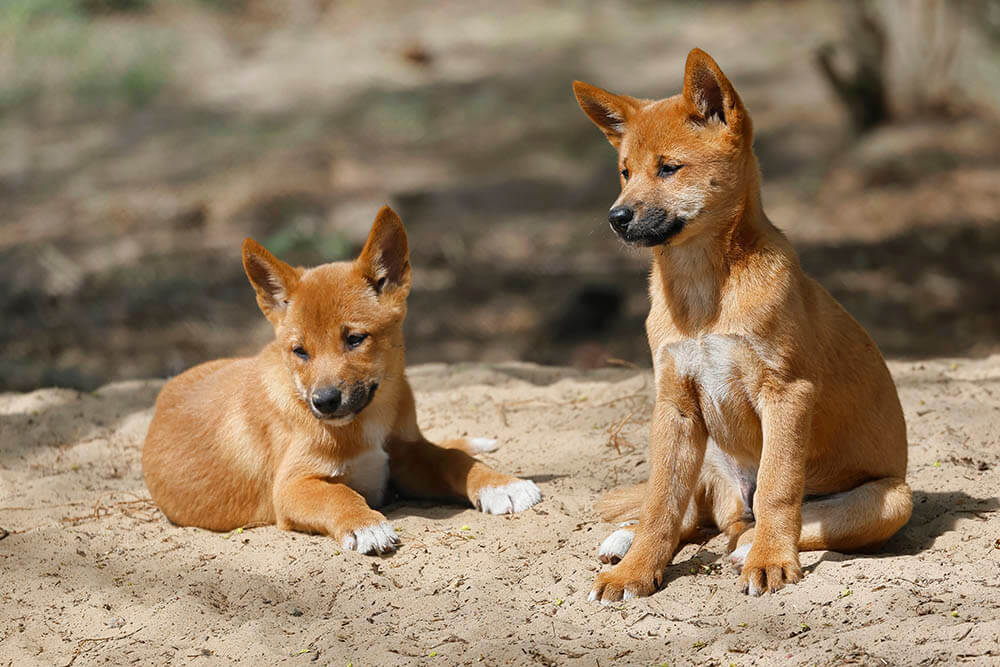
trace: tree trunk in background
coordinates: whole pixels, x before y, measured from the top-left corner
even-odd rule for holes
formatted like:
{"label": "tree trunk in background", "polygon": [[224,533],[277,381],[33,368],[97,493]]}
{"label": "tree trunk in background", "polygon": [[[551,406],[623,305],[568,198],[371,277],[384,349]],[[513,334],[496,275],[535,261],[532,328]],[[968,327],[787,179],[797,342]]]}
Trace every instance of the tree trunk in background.
{"label": "tree trunk in background", "polygon": [[849,38],[840,45],[826,43],[816,53],[818,67],[838,98],[848,110],[853,129],[860,134],[888,121],[890,117],[887,92],[885,68],[887,38],[884,26],[868,4],[863,2],[850,2],[844,4]]}

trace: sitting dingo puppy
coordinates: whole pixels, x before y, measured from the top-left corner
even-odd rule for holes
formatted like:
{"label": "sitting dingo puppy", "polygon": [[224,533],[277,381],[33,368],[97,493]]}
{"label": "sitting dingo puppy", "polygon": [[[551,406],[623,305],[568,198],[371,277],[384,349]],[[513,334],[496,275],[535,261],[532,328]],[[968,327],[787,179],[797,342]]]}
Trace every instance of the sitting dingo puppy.
{"label": "sitting dingo puppy", "polygon": [[573,84],[578,103],[619,152],[622,192],[608,214],[611,227],[625,243],[652,248],[651,307],[646,326],[654,366],[656,395],[651,431],[651,476],[647,484],[619,490],[606,496],[599,510],[607,520],[640,519],[634,530],[616,530],[599,549],[602,561],[619,563],[598,576],[589,598],[603,603],[654,593],[680,542],[691,537],[700,525],[713,524],[729,536],[733,563],[742,566],[742,590],[755,596],[801,580],[799,550],[869,550],[884,543],[909,520],[912,496],[905,480],[907,449],[905,422],[895,387],[878,348],[864,330],[820,285],[803,273],[794,249],[761,209],[759,166],[752,149],[752,122],[738,94],[712,58],[695,48],[687,57],[682,94],[655,102],[617,95],[581,82]]}
{"label": "sitting dingo puppy", "polygon": [[463,499],[491,514],[518,512],[536,504],[542,496],[534,483],[499,473],[473,458],[469,452],[489,451],[495,443],[485,439],[457,440],[438,446],[424,439],[416,423],[414,397],[404,373],[403,321],[411,282],[407,238],[400,218],[386,206],[379,211],[363,251],[356,261],[327,264],[306,270],[284,264],[250,238],[243,243],[243,264],[263,313],[274,326],[277,338],[253,358],[211,360],[169,381],[159,395],[143,451],[143,473],[153,499],[174,523],[223,531],[254,523],[277,523],[278,528],[331,535],[345,548],[365,553],[382,553],[394,550],[399,539],[377,507],[385,500],[389,481],[406,497]]}

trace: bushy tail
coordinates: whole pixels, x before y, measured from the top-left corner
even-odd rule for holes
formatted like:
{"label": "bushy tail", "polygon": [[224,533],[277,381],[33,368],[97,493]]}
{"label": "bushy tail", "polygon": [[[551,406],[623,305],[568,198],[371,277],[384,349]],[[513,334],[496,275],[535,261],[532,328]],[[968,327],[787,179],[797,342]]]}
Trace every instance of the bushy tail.
{"label": "bushy tail", "polygon": [[495,439],[476,437],[451,440],[438,445],[447,449],[457,449],[474,456],[480,454],[494,451],[500,447]]}
{"label": "bushy tail", "polygon": [[598,502],[595,508],[600,517],[604,520],[610,522],[620,522],[638,519],[640,510],[646,491],[646,483],[618,488],[606,493]]}

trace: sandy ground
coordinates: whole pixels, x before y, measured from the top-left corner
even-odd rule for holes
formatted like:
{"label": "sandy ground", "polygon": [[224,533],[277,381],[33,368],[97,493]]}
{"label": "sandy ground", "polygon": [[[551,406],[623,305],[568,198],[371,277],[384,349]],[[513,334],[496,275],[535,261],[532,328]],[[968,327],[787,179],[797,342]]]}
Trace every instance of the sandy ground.
{"label": "sandy ground", "polygon": [[614,527],[597,521],[591,507],[600,490],[642,478],[647,469],[650,374],[628,370],[581,372],[521,364],[424,366],[411,369],[423,427],[433,439],[462,434],[498,437],[504,446],[487,461],[535,480],[546,495],[542,503],[521,515],[494,518],[463,507],[397,502],[385,511],[404,539],[398,554],[378,559],[341,551],[334,540],[264,528],[224,534],[173,526],[148,502],[140,471],[140,447],[160,381],[117,383],[90,394],[54,389],[0,396],[0,525],[10,533],[0,543],[0,665],[173,664],[585,664],[984,664],[1000,663],[1000,435],[1000,355],[989,359],[892,363],[909,424],[915,512],[908,526],[878,556],[804,553],[805,581],[769,597],[751,600],[738,592],[735,573],[721,563],[725,545],[719,536],[683,549],[669,568],[665,589],[646,599],[604,607],[585,601],[597,570],[596,546]]}

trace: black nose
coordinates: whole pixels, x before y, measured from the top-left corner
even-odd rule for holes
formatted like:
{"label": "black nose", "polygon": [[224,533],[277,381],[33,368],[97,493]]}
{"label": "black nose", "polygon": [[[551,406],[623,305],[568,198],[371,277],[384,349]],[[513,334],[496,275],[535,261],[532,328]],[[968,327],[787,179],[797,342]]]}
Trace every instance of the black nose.
{"label": "black nose", "polygon": [[340,407],[342,399],[342,394],[340,390],[334,387],[325,387],[327,388],[318,389],[313,392],[311,399],[313,407],[319,412],[327,415],[333,413]]}
{"label": "black nose", "polygon": [[611,209],[609,213],[609,223],[614,231],[621,233],[625,231],[629,223],[633,218],[634,212],[629,206],[621,205]]}

